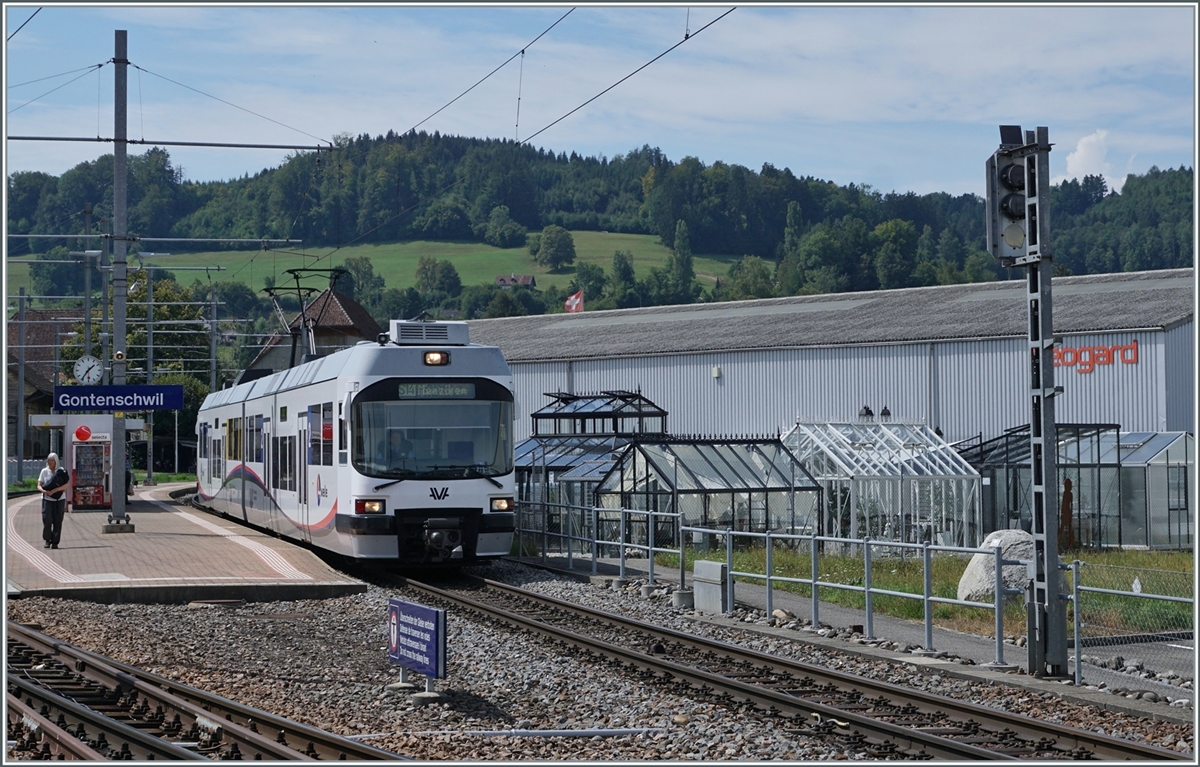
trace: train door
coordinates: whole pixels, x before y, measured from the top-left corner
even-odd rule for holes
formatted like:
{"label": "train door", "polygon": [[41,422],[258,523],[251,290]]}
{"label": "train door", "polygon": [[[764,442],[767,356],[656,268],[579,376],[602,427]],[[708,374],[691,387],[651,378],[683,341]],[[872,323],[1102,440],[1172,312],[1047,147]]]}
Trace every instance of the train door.
{"label": "train door", "polygon": [[247,419],[245,415],[245,402],[238,407],[238,414],[235,419],[237,423],[237,438],[234,457],[240,467],[237,471],[239,494],[238,500],[243,520],[249,521],[246,506],[246,500],[249,489],[248,474],[246,464],[248,458],[249,438]]}
{"label": "train door", "polygon": [[272,419],[270,413],[275,412],[272,406],[266,410],[267,415],[263,416],[261,440],[262,459],[263,507],[263,515],[267,529],[277,530],[277,521],[275,517],[277,510],[276,498],[277,494],[278,474],[274,464],[275,459],[272,440]]}
{"label": "train door", "polygon": [[296,469],[298,474],[297,481],[297,513],[301,538],[306,542],[311,542],[308,483],[308,467],[310,460],[309,426],[305,413],[301,410],[297,415]]}

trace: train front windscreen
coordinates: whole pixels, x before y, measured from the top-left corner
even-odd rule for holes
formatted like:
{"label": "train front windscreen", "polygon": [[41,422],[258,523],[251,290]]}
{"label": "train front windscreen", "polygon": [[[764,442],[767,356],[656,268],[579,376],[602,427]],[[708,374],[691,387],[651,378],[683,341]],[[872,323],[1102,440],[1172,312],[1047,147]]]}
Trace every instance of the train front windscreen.
{"label": "train front windscreen", "polygon": [[513,471],[513,396],[506,388],[487,379],[417,379],[393,378],[378,382],[366,388],[352,401],[350,419],[352,434],[352,464],[357,471],[371,477],[405,479],[431,479],[500,477]]}

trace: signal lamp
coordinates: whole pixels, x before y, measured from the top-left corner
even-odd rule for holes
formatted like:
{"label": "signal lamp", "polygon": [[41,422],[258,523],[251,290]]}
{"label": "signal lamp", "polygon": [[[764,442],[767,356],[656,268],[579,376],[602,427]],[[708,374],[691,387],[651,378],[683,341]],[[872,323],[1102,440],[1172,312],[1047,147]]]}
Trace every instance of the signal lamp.
{"label": "signal lamp", "polygon": [[450,360],[450,356],[448,352],[442,351],[426,351],[424,354],[424,364],[428,366],[441,366],[448,365]]}
{"label": "signal lamp", "polygon": [[511,498],[491,498],[491,511],[496,512],[512,511],[514,507],[514,500]]}

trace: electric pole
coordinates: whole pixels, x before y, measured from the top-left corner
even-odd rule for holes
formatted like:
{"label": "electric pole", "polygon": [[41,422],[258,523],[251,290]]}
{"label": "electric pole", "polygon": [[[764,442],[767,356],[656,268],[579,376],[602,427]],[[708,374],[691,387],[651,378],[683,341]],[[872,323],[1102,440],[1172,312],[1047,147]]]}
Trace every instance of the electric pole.
{"label": "electric pole", "polygon": [[[114,151],[113,254],[112,283],[113,287],[112,378],[114,386],[124,386],[126,378],[127,206],[127,34],[127,30],[115,30],[114,77]],[[109,528],[131,527],[126,512],[126,434],[124,413],[114,413],[112,440],[112,511]]]}

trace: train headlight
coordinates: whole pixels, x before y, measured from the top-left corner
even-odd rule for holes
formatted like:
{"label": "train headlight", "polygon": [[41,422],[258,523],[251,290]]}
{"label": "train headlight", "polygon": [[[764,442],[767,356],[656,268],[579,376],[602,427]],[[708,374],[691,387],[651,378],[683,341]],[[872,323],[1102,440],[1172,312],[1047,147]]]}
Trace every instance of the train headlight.
{"label": "train headlight", "polygon": [[355,514],[381,514],[385,512],[386,508],[386,504],[384,500],[372,499],[355,499]]}
{"label": "train headlight", "polygon": [[450,360],[450,356],[448,352],[442,351],[426,351],[424,354],[424,364],[428,366],[441,366],[448,365]]}
{"label": "train headlight", "polygon": [[491,498],[491,511],[496,512],[503,512],[512,511],[514,507],[514,502],[513,498]]}

